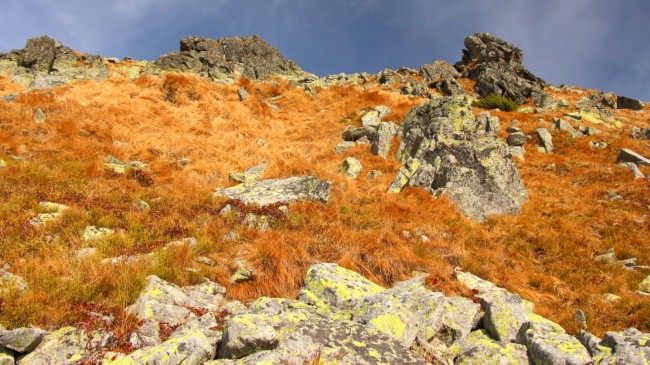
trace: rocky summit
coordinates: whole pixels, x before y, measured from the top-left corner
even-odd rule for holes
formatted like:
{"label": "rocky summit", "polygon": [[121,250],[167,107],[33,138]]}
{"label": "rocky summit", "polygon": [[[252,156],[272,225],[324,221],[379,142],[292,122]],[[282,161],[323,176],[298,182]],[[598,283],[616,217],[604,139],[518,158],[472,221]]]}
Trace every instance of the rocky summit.
{"label": "rocky summit", "polygon": [[222,79],[232,74],[252,79],[261,80],[274,76],[282,75],[295,77],[303,73],[293,61],[286,60],[277,49],[271,46],[256,35],[251,37],[235,38],[224,38],[216,40],[193,36],[180,40],[180,51],[164,55],[154,62],[153,67],[166,71],[190,72],[214,79]]}
{"label": "rocky summit", "polygon": [[605,91],[547,83],[526,68],[522,50],[488,33],[466,37],[461,60],[455,64],[433,59],[420,67],[322,76],[307,73],[258,36],[213,39],[191,36],[180,40],[180,49],[151,60],[105,58],[76,51],[46,36],[26,40],[25,47],[0,56],[0,365],[120,364],[233,364],[522,364],[585,365],[650,363],[650,254],[648,227],[650,212],[650,108],[645,102]]}

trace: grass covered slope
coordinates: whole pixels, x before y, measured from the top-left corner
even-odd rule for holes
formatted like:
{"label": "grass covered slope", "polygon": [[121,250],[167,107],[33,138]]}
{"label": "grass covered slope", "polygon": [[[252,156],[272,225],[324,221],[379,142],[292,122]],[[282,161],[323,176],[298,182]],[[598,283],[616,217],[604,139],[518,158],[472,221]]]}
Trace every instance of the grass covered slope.
{"label": "grass covered slope", "polygon": [[[101,82],[84,81],[55,89],[21,94],[15,102],[0,102],[0,157],[9,165],[0,171],[0,264],[11,263],[11,272],[24,277],[30,288],[23,295],[0,293],[0,322],[7,327],[34,325],[51,328],[80,323],[102,325],[89,314],[90,310],[115,316],[114,330],[126,334],[135,324],[122,310],[134,301],[150,273],[180,285],[196,284],[206,277],[225,286],[230,299],[251,300],[261,296],[296,298],[308,267],[314,262],[335,262],[387,287],[417,271],[431,272],[428,284],[434,291],[471,296],[453,277],[456,265],[534,302],[540,314],[575,332],[580,328],[573,318],[577,308],[586,312],[590,331],[596,334],[631,327],[650,332],[650,300],[634,293],[638,284],[649,273],[596,263],[593,258],[613,247],[619,259],[637,257],[639,265],[650,265],[649,182],[645,179],[635,181],[629,171],[617,168],[614,162],[621,147],[650,155],[647,141],[630,139],[630,126],[650,127],[648,106],[640,115],[624,109],[612,112],[624,128],[597,127],[603,132],[595,137],[572,139],[564,132],[554,131],[555,154],[540,154],[528,140],[526,160],[516,163],[530,196],[520,215],[495,217],[480,225],[467,220],[446,198],[436,199],[420,189],[410,188],[400,194],[385,194],[401,165],[394,160],[395,144],[387,160],[370,154],[368,146],[359,145],[339,155],[333,151],[348,123],[359,126],[360,110],[378,105],[388,105],[394,112],[384,118],[400,124],[409,109],[426,99],[407,97],[378,87],[333,86],[312,96],[280,79],[254,83],[243,78],[235,85],[216,85],[192,75],[168,74],[164,77],[144,76],[134,81],[118,77]],[[211,198],[214,188],[232,186],[227,174],[267,162],[263,179],[310,175],[333,182],[329,203],[306,202],[289,205],[289,215],[274,222],[266,233],[247,228],[233,214],[218,214],[229,201]],[[546,114],[495,111],[504,127],[517,118],[525,134],[534,135],[536,127],[549,127],[553,116],[562,116],[562,109]],[[40,200],[68,205],[61,218],[33,228],[27,222],[39,212]],[[107,156],[148,163],[148,172],[118,175],[103,168]],[[229,278],[237,270],[236,259],[246,260],[255,270],[255,281],[231,286]],[[338,171],[346,156],[358,158],[364,171],[353,181]],[[109,227],[117,234],[87,243],[81,237],[86,226]],[[114,264],[101,263],[103,258],[154,252],[154,260]],[[191,236],[198,239],[197,246],[160,250],[166,243]],[[0,96],[22,90],[0,75]],[[95,246],[99,254],[83,259],[74,257],[78,249]],[[603,301],[604,293],[615,293],[623,298],[614,305]],[[563,90],[554,94],[575,103],[579,95]],[[606,149],[593,150],[587,143],[598,140],[609,143]],[[243,86],[252,96],[241,103],[236,90]],[[194,260],[200,256],[211,258],[217,265],[209,267]],[[367,172],[377,169],[383,173],[375,180],[367,178]],[[43,123],[34,122],[38,108],[47,116]],[[138,200],[149,202],[151,209],[141,210]],[[235,240],[225,237],[235,231]]]}

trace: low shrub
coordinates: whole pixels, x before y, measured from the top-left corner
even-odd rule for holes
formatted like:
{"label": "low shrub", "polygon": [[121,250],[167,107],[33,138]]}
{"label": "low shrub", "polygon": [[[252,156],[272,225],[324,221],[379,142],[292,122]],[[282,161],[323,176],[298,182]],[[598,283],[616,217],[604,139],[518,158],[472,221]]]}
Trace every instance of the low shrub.
{"label": "low shrub", "polygon": [[489,109],[499,109],[503,111],[513,111],[517,109],[517,104],[512,100],[505,97],[500,96],[496,94],[491,94],[486,97],[474,102],[473,105],[479,107]]}

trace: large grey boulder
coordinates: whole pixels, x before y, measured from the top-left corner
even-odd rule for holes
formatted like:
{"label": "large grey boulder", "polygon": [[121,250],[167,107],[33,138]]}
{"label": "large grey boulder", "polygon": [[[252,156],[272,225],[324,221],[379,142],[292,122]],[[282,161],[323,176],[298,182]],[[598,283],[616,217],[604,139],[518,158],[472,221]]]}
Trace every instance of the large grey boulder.
{"label": "large grey boulder", "polygon": [[587,332],[581,331],[578,337],[581,343],[588,349],[596,364],[611,364],[642,365],[647,364],[650,360],[650,334],[641,332],[634,328],[629,328],[624,331],[616,332],[607,332],[602,340]]}
{"label": "large grey boulder", "polygon": [[401,132],[402,141],[396,156],[398,160],[417,159],[420,163],[419,169],[408,180],[409,185],[421,187],[437,196],[445,194],[458,206],[463,214],[475,221],[482,221],[493,215],[519,213],[523,204],[528,198],[528,194],[521,180],[511,154],[509,147],[493,133],[486,131],[487,125],[479,118],[474,116],[471,106],[471,97],[442,97],[414,107],[407,115],[402,123]]}
{"label": "large grey boulder", "polygon": [[257,80],[265,79],[275,75],[298,77],[303,73],[295,62],[285,59],[276,48],[270,45],[258,36],[254,35],[240,38],[222,38],[215,40],[194,36],[180,40],[180,51],[167,54],[162,56],[149,67],[149,72],[155,72],[159,70],[196,73],[214,79],[221,79],[232,76],[239,76]]}
{"label": "large grey boulder", "polygon": [[359,300],[366,296],[376,294],[386,289],[376,284],[357,273],[332,263],[313,264],[308,270],[306,275],[305,284],[299,294],[300,300],[306,303],[317,305],[321,303],[333,307],[343,309],[349,309],[355,306]]}
{"label": "large grey boulder", "polygon": [[16,365],[49,364],[71,364],[82,363],[87,360],[95,353],[99,352],[106,347],[113,336],[112,332],[99,331],[88,331],[71,327],[64,327],[45,336],[39,346],[33,351],[16,361]]}
{"label": "large grey boulder", "polygon": [[565,333],[563,329],[558,325],[550,321],[538,316],[531,316],[531,321],[525,323],[521,328],[517,339],[517,343],[524,344],[528,349],[529,357],[534,364],[569,365],[587,365],[592,364],[592,359],[590,354],[586,348],[582,345],[578,339]]}
{"label": "large grey boulder", "polygon": [[272,179],[240,184],[233,187],[218,189],[214,192],[214,196],[223,196],[233,199],[239,200],[246,204],[254,204],[260,206],[264,206],[276,203],[288,203],[306,200],[313,200],[327,203],[329,198],[330,186],[330,182],[321,180],[314,177],[293,177],[285,179]]}
{"label": "large grey boulder", "polygon": [[526,347],[519,344],[498,342],[491,338],[485,330],[478,330],[469,334],[464,344],[460,354],[455,360],[455,365],[479,365],[488,364],[511,365],[529,365]]}
{"label": "large grey boulder", "polygon": [[518,48],[502,40],[487,33],[477,33],[466,38],[462,59],[456,66],[462,71],[463,76],[477,81],[475,89],[481,97],[495,94],[509,98],[520,104],[525,103],[527,98],[531,97],[535,98],[537,102],[541,102],[542,91],[545,84],[544,80],[534,75],[522,65],[523,52]]}
{"label": "large grey boulder", "polygon": [[390,150],[392,142],[398,130],[398,126],[392,122],[380,122],[378,126],[377,131],[376,138],[372,140],[371,149],[371,153],[378,156],[386,158]]}
{"label": "large grey boulder", "polygon": [[166,323],[170,325],[180,325],[192,320],[196,319],[196,315],[188,308],[210,311],[217,311],[225,293],[225,289],[219,285],[206,279],[203,283],[182,288],[161,279],[154,275],[147,277],[147,284],[135,302],[125,310],[129,313],[143,320],[151,320],[160,323]]}

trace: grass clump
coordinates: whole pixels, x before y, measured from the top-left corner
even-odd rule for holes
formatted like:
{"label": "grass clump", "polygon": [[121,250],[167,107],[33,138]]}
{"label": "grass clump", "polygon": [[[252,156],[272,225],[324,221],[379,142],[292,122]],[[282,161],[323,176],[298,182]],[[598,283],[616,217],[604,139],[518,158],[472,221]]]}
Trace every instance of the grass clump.
{"label": "grass clump", "polygon": [[473,105],[479,107],[487,109],[499,109],[503,111],[513,111],[517,109],[517,104],[512,100],[505,97],[500,96],[496,94],[491,94],[486,97],[474,102]]}

